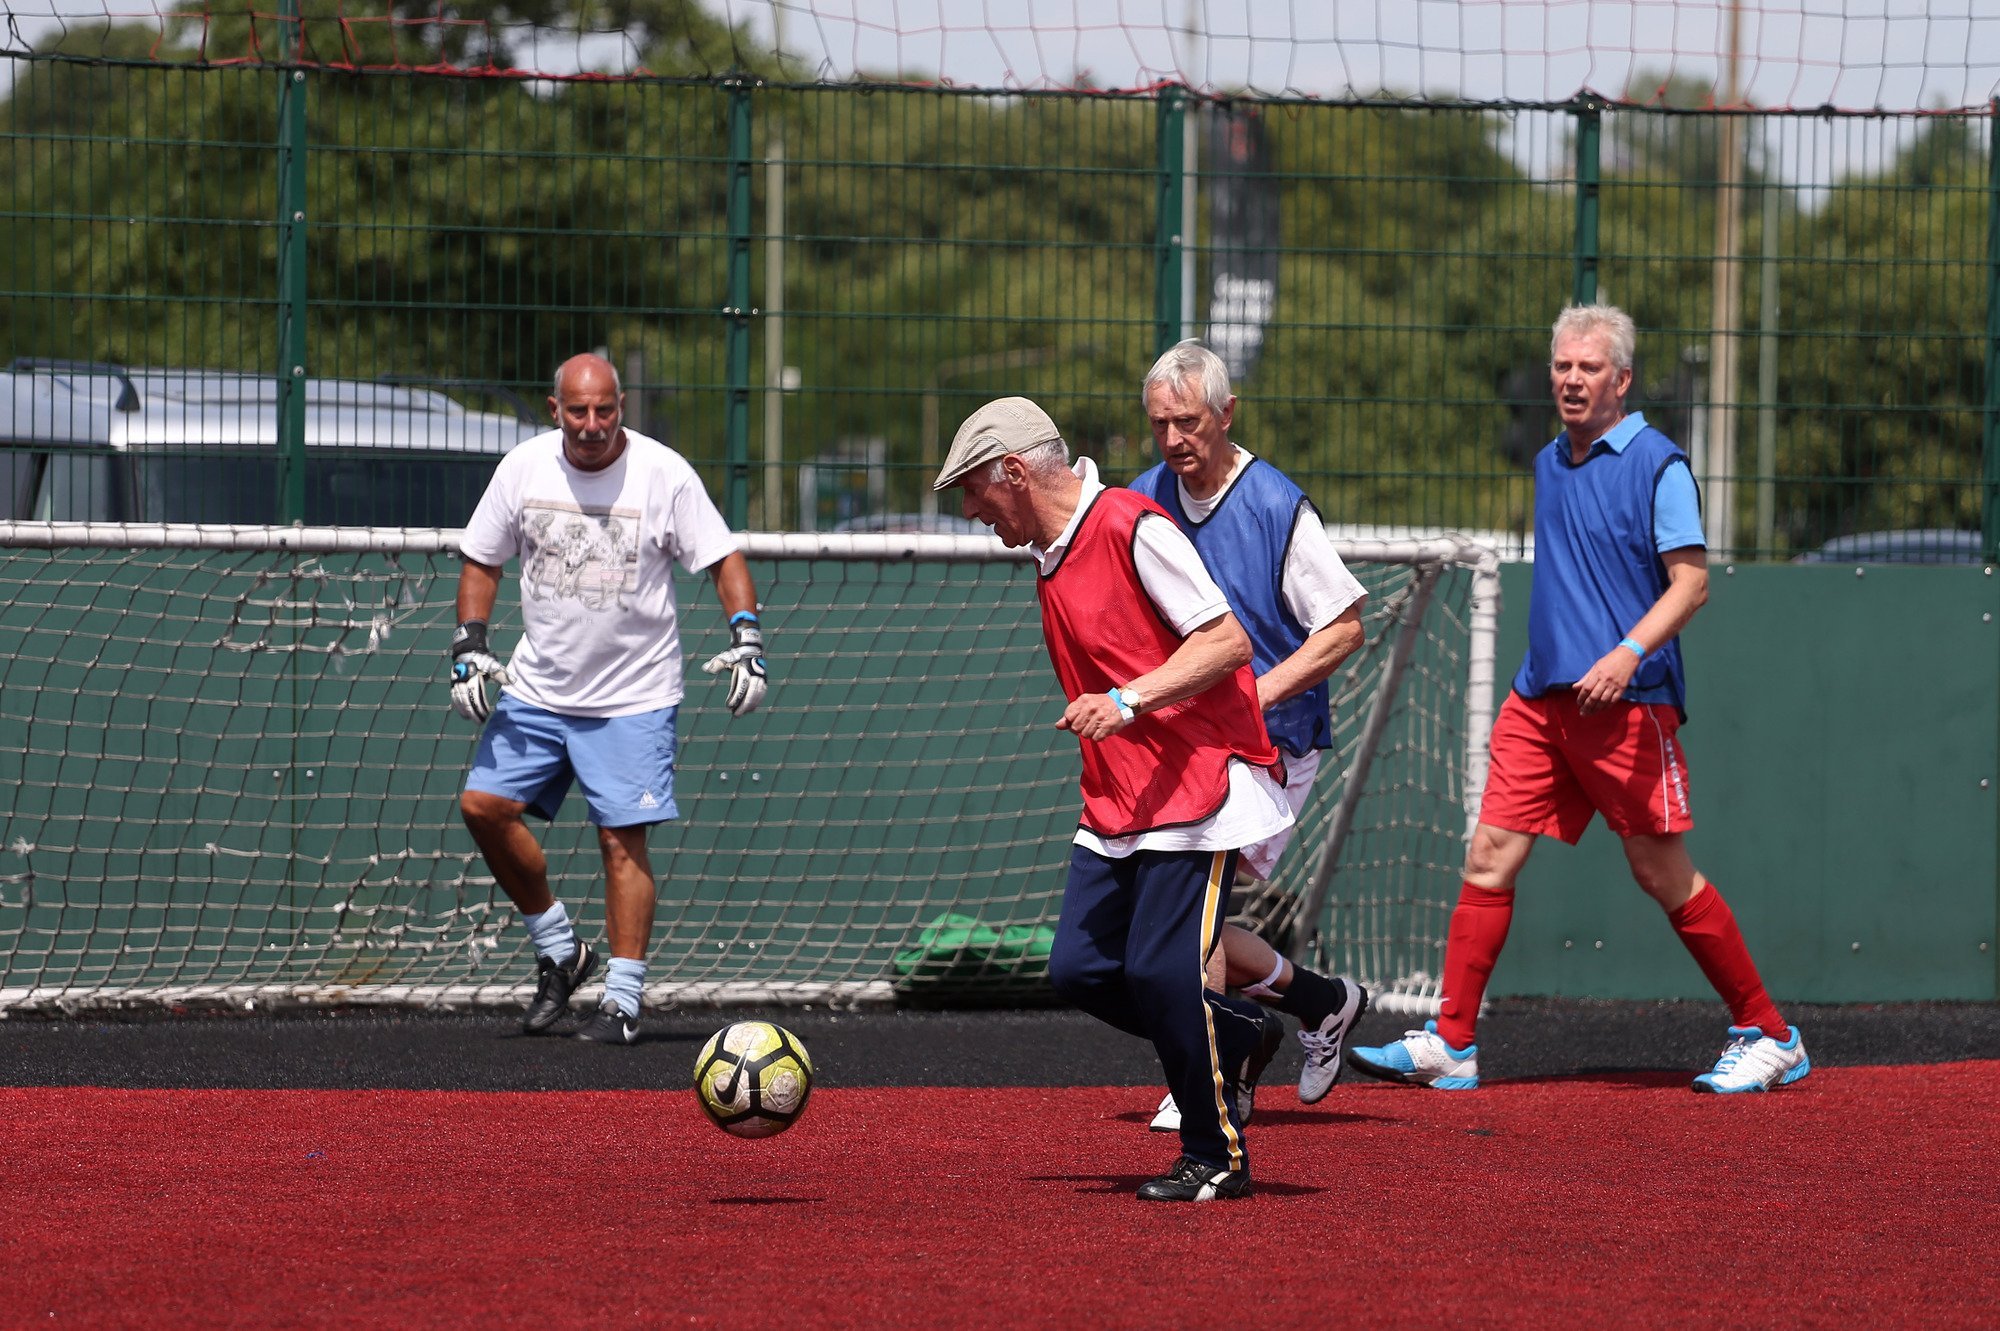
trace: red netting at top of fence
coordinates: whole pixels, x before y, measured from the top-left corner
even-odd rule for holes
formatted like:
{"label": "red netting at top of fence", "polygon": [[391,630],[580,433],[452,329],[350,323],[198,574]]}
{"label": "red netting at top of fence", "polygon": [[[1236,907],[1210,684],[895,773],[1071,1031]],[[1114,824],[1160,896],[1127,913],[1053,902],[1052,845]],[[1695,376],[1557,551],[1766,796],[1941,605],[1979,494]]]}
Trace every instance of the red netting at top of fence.
{"label": "red netting at top of fence", "polygon": [[1688,88],[1701,89],[1695,104],[1866,112],[1981,108],[2000,92],[2000,7],[1991,0],[1008,0],[336,0],[260,0],[247,6],[204,0],[0,0],[0,55],[187,64],[275,64],[561,79],[718,76],[735,70],[779,82],[934,84],[1010,91],[1142,89],[1173,82],[1205,93],[1280,98],[1545,105],[1587,94],[1642,105],[1685,105]]}

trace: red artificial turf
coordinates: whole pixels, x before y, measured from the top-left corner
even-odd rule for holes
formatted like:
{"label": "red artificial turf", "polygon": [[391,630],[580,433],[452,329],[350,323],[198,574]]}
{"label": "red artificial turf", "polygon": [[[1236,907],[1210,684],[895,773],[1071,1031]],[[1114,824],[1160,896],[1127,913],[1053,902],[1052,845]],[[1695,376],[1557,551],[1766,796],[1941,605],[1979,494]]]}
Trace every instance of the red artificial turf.
{"label": "red artificial turf", "polygon": [[1146,1089],[821,1089],[799,1127],[767,1142],[738,1141],[708,1126],[686,1091],[595,1093],[0,1090],[8,1137],[0,1170],[0,1324],[9,1327],[904,1327],[1058,1325],[1078,1327],[1615,1326],[1990,1327],[2000,1323],[1999,1061],[1918,1067],[1821,1069],[1799,1086],[1763,1097],[1696,1097],[1680,1077],[1649,1073],[1499,1082],[1468,1096],[1349,1082],[1309,1110],[1286,1087],[1266,1087],[1250,1137],[1257,1195],[1243,1202],[1182,1206],[1137,1203],[1131,1191],[1174,1155],[1173,1139],[1144,1132],[1155,1099]]}

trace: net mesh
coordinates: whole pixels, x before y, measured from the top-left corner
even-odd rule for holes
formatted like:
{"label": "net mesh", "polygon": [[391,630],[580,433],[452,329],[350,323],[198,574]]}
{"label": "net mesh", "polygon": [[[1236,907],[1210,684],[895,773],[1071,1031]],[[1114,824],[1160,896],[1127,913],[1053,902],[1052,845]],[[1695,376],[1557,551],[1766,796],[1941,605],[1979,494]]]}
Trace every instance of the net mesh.
{"label": "net mesh", "polygon": [[[0,827],[0,1008],[370,1003],[459,1006],[523,1001],[535,968],[525,934],[459,822],[456,798],[477,734],[442,704],[442,652],[452,624],[458,563],[449,533],[233,528],[189,544],[188,529],[122,529],[118,546],[90,531],[21,523],[0,533],[0,780],[17,793]],[[1077,806],[1074,740],[1052,727],[1062,702],[1044,653],[1031,573],[986,537],[746,537],[764,603],[777,682],[763,710],[733,722],[698,672],[680,714],[679,820],[651,838],[659,898],[648,1002],[1012,1000],[1046,995],[1046,945],[1059,902]],[[1338,676],[1337,743],[1281,875],[1238,909],[1296,952],[1420,1002],[1429,996],[1475,788],[1490,692],[1492,564],[1475,546],[1346,543],[1345,553],[1369,590],[1370,643]],[[588,937],[601,932],[601,862],[576,800],[545,832],[552,885]],[[712,597],[692,581],[681,588],[692,654],[727,637]],[[494,639],[511,646],[505,590]],[[1328,868],[1329,827],[1347,825]]]}
{"label": "net mesh", "polygon": [[1766,0],[1751,7],[1734,0],[1458,0],[1411,5],[1399,0],[1150,0],[1038,0],[1022,7],[961,0],[622,0],[587,7],[534,0],[502,6],[476,0],[448,7],[383,0],[309,0],[268,10],[154,0],[6,0],[0,53],[211,64],[285,64],[566,80],[657,76],[716,77],[739,72],[781,81],[934,83],[1007,90],[1132,90],[1169,82],[1220,95],[1549,104],[1589,91],[1646,103],[1682,79],[1735,90],[1749,106],[1866,111],[1981,107],[2000,86],[2000,13],[1984,0]]}

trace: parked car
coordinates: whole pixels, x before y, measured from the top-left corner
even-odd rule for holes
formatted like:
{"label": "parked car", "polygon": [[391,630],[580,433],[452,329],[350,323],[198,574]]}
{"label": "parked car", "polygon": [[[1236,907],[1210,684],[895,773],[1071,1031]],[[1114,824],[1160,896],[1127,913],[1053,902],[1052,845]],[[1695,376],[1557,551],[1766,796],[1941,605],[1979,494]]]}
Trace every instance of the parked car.
{"label": "parked car", "polygon": [[1982,532],[1952,529],[1899,529],[1858,533],[1834,538],[1815,549],[1796,556],[1793,562],[1851,564],[1963,564],[1984,562],[1985,544]]}
{"label": "parked car", "polygon": [[[130,368],[112,364],[21,358],[0,375],[0,505],[12,520],[175,522],[263,524],[282,520],[277,416],[279,382],[272,376],[194,369]],[[510,414],[470,410],[437,388],[407,382],[313,379],[305,382],[305,521],[310,525],[456,527],[470,515],[499,456],[551,423],[535,420],[524,402]]]}

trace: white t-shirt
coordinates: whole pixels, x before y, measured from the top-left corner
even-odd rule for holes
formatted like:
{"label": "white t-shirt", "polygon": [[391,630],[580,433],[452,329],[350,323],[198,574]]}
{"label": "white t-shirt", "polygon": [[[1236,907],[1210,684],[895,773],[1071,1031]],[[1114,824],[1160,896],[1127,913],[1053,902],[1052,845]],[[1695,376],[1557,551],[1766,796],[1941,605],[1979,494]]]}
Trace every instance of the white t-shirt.
{"label": "white t-shirt", "polygon": [[616,462],[597,472],[578,471],[564,457],[559,429],[525,440],[502,458],[464,533],[461,550],[466,559],[497,567],[518,556],[524,634],[508,665],[507,692],[536,707],[566,715],[599,718],[636,714],[678,704],[683,696],[683,675],[671,559],[690,572],[707,568],[736,549],[735,539],[687,461],[664,445],[627,429],[625,450]]}
{"label": "white t-shirt", "polygon": [[[1347,568],[1328,537],[1323,522],[1308,508],[1299,508],[1279,587],[1288,610],[1310,635],[1321,630],[1366,596],[1366,591]],[[1231,473],[1214,494],[1203,501],[1192,498],[1183,481],[1177,480],[1179,501],[1191,521],[1203,522],[1226,495],[1254,455],[1232,443],[1235,452]]]}
{"label": "white t-shirt", "polygon": [[[1169,851],[1239,849],[1274,836],[1294,824],[1293,814],[1280,784],[1265,770],[1234,759],[1228,764],[1229,786],[1223,804],[1213,816],[1196,823],[1106,839],[1080,826],[1073,842],[1107,858],[1124,858],[1139,850]],[[1141,515],[1134,532],[1134,561],[1144,590],[1165,620],[1184,636],[1229,610],[1228,602],[1187,537],[1169,517]],[[1030,545],[1030,551],[1044,575],[1058,564],[1091,502],[1104,489],[1092,459],[1080,458],[1073,468],[1084,484],[1075,511],[1060,536],[1045,549]]]}

